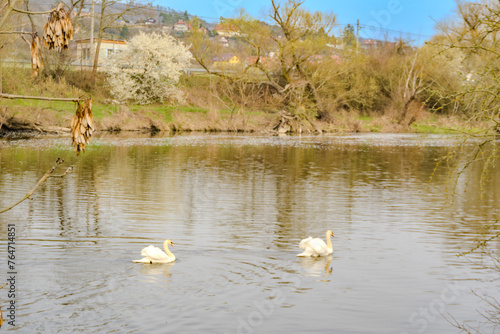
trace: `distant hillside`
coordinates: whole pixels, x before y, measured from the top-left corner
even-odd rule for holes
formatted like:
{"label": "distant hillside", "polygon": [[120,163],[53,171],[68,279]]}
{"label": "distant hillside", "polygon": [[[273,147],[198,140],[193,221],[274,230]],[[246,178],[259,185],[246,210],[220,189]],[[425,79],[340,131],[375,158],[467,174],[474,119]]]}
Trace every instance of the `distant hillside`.
{"label": "distant hillside", "polygon": [[[177,11],[171,8],[158,5],[154,7],[158,12],[161,22],[165,25],[172,25],[180,20],[187,22],[195,15],[190,14],[186,11]],[[208,22],[200,18],[198,18],[201,22],[203,26],[208,27],[215,26],[215,24],[208,23]]]}
{"label": "distant hillside", "polygon": [[[151,7],[143,12],[132,15],[127,15],[126,20],[132,22],[137,22],[142,21],[150,17],[157,19],[159,24],[168,25],[172,25],[180,20],[189,21],[194,15],[190,14],[186,11],[178,11],[168,7],[157,5]],[[41,11],[47,11],[54,7],[57,1],[53,3],[46,0],[30,0],[30,6],[32,10]],[[120,11],[124,9],[126,5],[123,3],[118,3],[110,8],[115,11]],[[215,25],[200,19],[203,26],[213,28]],[[82,12],[90,12],[90,4],[85,4]],[[96,3],[94,8],[96,15],[100,10],[100,5]]]}

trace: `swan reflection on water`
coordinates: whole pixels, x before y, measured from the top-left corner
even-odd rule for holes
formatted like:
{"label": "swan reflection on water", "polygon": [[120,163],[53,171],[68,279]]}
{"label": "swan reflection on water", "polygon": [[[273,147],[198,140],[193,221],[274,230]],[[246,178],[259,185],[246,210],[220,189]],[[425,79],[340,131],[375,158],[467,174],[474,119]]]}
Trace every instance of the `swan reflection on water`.
{"label": "swan reflection on water", "polygon": [[142,264],[142,265],[138,270],[140,274],[144,275],[153,276],[157,276],[162,275],[166,278],[170,278],[172,275],[169,271],[175,264],[173,261],[172,263],[160,264],[161,263],[155,264]]}
{"label": "swan reflection on water", "polygon": [[306,276],[321,277],[330,276],[333,270],[331,266],[332,256],[325,257],[300,257],[300,264],[305,270],[304,275]]}

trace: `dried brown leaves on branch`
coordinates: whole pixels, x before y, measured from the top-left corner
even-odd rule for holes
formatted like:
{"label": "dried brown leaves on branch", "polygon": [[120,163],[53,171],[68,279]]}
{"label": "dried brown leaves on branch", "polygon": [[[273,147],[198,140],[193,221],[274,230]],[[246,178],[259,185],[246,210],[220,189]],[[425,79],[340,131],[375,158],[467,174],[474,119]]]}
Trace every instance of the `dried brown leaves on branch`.
{"label": "dried brown leaves on branch", "polygon": [[43,67],[44,63],[42,55],[41,42],[41,41],[37,33],[35,32],[32,36],[31,48],[32,62],[32,70],[33,76],[37,76],[39,72],[39,70]]}
{"label": "dried brown leaves on branch", "polygon": [[95,131],[95,126],[93,121],[92,110],[92,98],[84,99],[83,106],[80,100],[77,103],[77,109],[71,123],[71,130],[72,142],[75,152],[79,155],[80,151],[84,151],[86,144],[88,144],[93,132]]}
{"label": "dried brown leaves on branch", "polygon": [[29,46],[31,51],[32,77],[37,77],[39,73],[39,70],[43,67],[44,63],[42,54],[41,41],[37,33],[33,32],[32,34],[31,32],[32,40],[30,43],[22,34],[21,37]]}
{"label": "dried brown leaves on branch", "polygon": [[50,50],[56,48],[59,52],[63,49],[67,49],[69,42],[73,37],[73,28],[69,13],[63,8],[63,4],[61,2],[56,9],[51,13],[47,22],[43,27],[44,35],[44,43],[46,47]]}

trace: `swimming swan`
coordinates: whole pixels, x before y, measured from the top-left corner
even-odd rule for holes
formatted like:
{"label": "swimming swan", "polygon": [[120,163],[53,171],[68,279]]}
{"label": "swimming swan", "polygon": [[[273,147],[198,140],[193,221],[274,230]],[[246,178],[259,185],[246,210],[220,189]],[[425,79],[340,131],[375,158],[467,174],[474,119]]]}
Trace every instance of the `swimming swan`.
{"label": "swimming swan", "polygon": [[176,258],[174,254],[169,251],[168,246],[169,245],[173,247],[172,241],[168,239],[164,241],[163,245],[165,250],[165,253],[159,248],[151,245],[142,249],[141,254],[144,258],[137,260],[133,260],[133,262],[140,263],[151,263],[149,264],[158,263],[167,263],[175,261]]}
{"label": "swimming swan", "polygon": [[327,243],[325,243],[322,239],[318,238],[314,238],[310,237],[302,240],[299,244],[299,247],[305,251],[297,255],[301,257],[310,257],[325,256],[329,255],[333,253],[333,249],[330,237],[334,236],[332,231],[328,230],[326,233],[326,237]]}

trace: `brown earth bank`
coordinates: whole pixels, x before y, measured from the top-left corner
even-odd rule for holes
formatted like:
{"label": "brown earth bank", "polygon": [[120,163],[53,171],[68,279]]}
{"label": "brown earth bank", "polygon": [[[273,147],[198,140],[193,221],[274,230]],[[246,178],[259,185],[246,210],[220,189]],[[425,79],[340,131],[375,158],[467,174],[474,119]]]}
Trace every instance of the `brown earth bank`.
{"label": "brown earth bank", "polygon": [[[406,120],[399,121],[388,111],[382,115],[364,116],[354,112],[342,111],[330,117],[328,121],[320,120],[313,117],[299,117],[283,111],[272,112],[240,110],[208,110],[194,106],[145,106],[101,105],[97,104],[94,109],[94,120],[98,131],[114,132],[118,131],[167,132],[197,131],[208,132],[310,133],[327,132],[379,132],[402,133],[450,133],[476,131],[483,128],[485,124],[467,122],[459,117],[437,115],[421,110],[414,111]],[[40,103],[33,105],[1,105],[4,100],[0,100],[0,138],[20,131],[37,133],[70,134],[69,128],[74,112],[74,107],[69,103],[55,105]]]}

